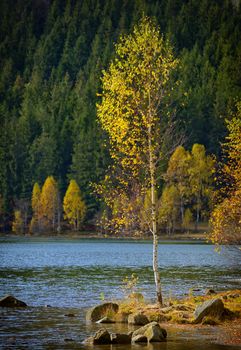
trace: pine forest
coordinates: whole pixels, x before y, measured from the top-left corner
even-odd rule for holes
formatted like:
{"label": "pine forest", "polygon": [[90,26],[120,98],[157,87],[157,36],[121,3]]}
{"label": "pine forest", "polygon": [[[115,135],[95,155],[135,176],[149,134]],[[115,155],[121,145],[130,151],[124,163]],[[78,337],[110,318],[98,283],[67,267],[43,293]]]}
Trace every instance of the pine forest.
{"label": "pine forest", "polygon": [[118,232],[123,235],[138,235],[158,232],[170,235],[176,232],[181,233],[190,229],[195,231],[204,226],[213,229],[211,238],[214,243],[241,242],[241,2],[237,0],[80,0],[0,0],[0,231],[33,234],[79,231]]}

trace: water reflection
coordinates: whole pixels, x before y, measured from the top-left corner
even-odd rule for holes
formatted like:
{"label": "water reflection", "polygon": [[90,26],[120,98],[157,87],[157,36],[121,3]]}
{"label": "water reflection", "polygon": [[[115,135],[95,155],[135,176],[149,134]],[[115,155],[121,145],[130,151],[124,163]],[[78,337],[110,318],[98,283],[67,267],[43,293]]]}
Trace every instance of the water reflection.
{"label": "water reflection", "polygon": [[[92,348],[82,344],[84,339],[103,327],[103,325],[93,324],[86,324],[84,316],[86,310],[82,309],[51,308],[29,308],[21,310],[1,309],[0,314],[1,331],[0,334],[0,348],[5,350],[10,349],[79,349],[87,350]],[[197,328],[192,329],[184,328],[179,329],[172,326],[167,329],[168,333],[167,342],[147,345],[135,344],[129,346],[127,345],[95,346],[94,350],[163,350],[200,350],[227,350],[231,349],[236,350],[241,347],[220,345],[210,342],[216,340],[217,332],[215,327]],[[127,332],[134,328],[123,324],[107,325],[106,328],[111,332]],[[71,314],[75,316],[68,317]]]}
{"label": "water reflection", "polygon": [[[140,288],[146,299],[154,299],[154,285],[152,267],[152,243],[125,242],[113,241],[109,242],[99,241],[38,241],[30,239],[26,241],[0,241],[0,261],[1,295],[12,294],[32,306],[24,310],[0,309],[0,348],[5,349],[87,349],[82,343],[83,339],[98,329],[99,325],[86,325],[84,317],[85,308],[100,302],[100,294],[103,293],[106,299],[117,299],[122,298],[122,281],[124,277],[135,273],[139,276]],[[237,288],[241,288],[240,283],[241,262],[235,256],[214,253],[213,247],[208,245],[172,244],[160,245],[159,256],[161,277],[165,297],[174,296],[182,296],[188,293],[190,288],[200,289],[196,293],[203,293],[206,288],[213,288],[217,290]],[[229,347],[210,343],[216,336],[209,327],[208,340],[206,335],[202,338],[198,332],[186,332],[170,329],[167,343],[149,345],[148,350],[165,349],[169,350],[196,349],[214,350],[229,349]],[[127,345],[123,346],[100,347],[103,349],[128,349]],[[127,331],[126,326],[117,325],[113,331]],[[132,345],[129,349],[142,349],[142,345]],[[49,303],[51,308],[43,307]],[[68,317],[69,313],[76,316]]]}

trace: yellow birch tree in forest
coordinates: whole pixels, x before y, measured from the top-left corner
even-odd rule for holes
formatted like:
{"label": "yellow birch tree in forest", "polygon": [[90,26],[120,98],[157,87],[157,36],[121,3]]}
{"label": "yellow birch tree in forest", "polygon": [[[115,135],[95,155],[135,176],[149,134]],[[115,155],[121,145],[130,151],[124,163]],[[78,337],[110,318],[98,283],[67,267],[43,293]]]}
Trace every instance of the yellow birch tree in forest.
{"label": "yellow birch tree in forest", "polygon": [[190,188],[195,204],[196,214],[195,227],[197,231],[200,219],[202,205],[204,198],[210,199],[212,191],[212,187],[213,177],[215,162],[214,158],[212,156],[206,155],[206,151],[204,145],[198,144],[194,144],[192,148],[191,154],[191,158],[189,171],[190,181]]}
{"label": "yellow birch tree in forest", "polygon": [[12,231],[16,233],[16,234],[23,233],[24,231],[24,221],[22,217],[22,214],[20,210],[15,210],[14,213],[14,220],[12,226]]}
{"label": "yellow birch tree in forest", "polygon": [[73,227],[75,231],[76,230],[79,230],[80,226],[84,219],[86,211],[86,206],[84,202],[81,197],[81,194],[80,189],[78,185],[75,180],[71,180],[70,182],[63,201],[63,207],[65,215],[65,217]]}
{"label": "yellow birch tree in forest", "polygon": [[33,187],[31,202],[32,210],[32,217],[30,225],[30,232],[39,232],[41,229],[41,190],[38,183],[35,183]]}
{"label": "yellow birch tree in forest", "polygon": [[190,196],[189,172],[190,161],[191,157],[189,152],[185,150],[184,146],[178,146],[170,158],[167,171],[165,177],[166,182],[170,185],[175,187],[177,191],[180,210],[181,220],[182,226],[184,222],[185,204]]}
{"label": "yellow birch tree in forest", "polygon": [[[116,54],[107,71],[103,71],[102,86],[102,102],[97,105],[98,120],[108,136],[111,157],[113,162],[105,179],[98,189],[108,206],[112,209],[113,205],[113,199],[124,193],[128,195],[137,185],[143,184],[141,191],[145,199],[145,193],[150,192],[150,212],[149,225],[153,238],[153,267],[156,290],[157,302],[162,305],[162,295],[158,262],[157,212],[157,199],[156,201],[158,163],[163,157],[162,151],[165,138],[165,128],[169,121],[168,106],[168,100],[170,92],[170,75],[177,63],[173,56],[171,47],[168,42],[164,40],[154,22],[145,16],[134,28],[130,35],[122,36],[115,48]],[[121,221],[120,226],[126,225]]]}
{"label": "yellow birch tree in forest", "polygon": [[53,176],[48,176],[44,183],[44,184],[42,188],[40,200],[41,212],[40,217],[41,215],[41,222],[43,223],[43,227],[48,230],[51,229],[54,231],[57,229],[58,218],[59,206],[59,197],[57,184]]}
{"label": "yellow birch tree in forest", "polygon": [[179,193],[177,187],[172,184],[171,185],[164,187],[161,198],[160,197],[159,202],[158,219],[160,226],[166,225],[167,234],[169,235],[173,232],[175,228],[175,224],[177,220],[178,216],[179,198],[180,200]]}
{"label": "yellow birch tree in forest", "polygon": [[223,174],[225,186],[220,188],[219,192],[221,198],[212,213],[210,222],[212,228],[210,237],[212,242],[218,245],[221,244],[234,244],[241,245],[241,101],[236,104],[237,110],[231,121],[227,121],[227,127],[230,134],[226,137],[227,142],[223,144],[223,148],[226,153],[227,159],[227,163],[223,165]]}

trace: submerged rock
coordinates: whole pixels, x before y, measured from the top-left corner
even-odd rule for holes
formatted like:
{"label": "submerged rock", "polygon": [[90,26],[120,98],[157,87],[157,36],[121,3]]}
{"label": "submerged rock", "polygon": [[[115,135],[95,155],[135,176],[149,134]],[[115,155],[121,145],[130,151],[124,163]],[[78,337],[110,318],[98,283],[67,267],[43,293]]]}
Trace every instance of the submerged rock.
{"label": "submerged rock", "polygon": [[76,315],[72,313],[67,313],[69,314],[65,314],[64,316],[69,317],[76,317]]}
{"label": "submerged rock", "polygon": [[1,299],[0,300],[0,307],[27,307],[27,305],[26,303],[22,301],[17,299],[14,297],[10,295],[8,295],[6,296]]}
{"label": "submerged rock", "polygon": [[214,299],[206,301],[197,307],[194,313],[194,319],[193,323],[200,323],[203,319],[203,318],[207,316],[212,317],[218,320],[222,318],[225,309],[222,300],[218,298],[219,299]]}
{"label": "submerged rock", "polygon": [[146,315],[140,313],[136,313],[134,314],[130,314],[128,317],[128,324],[137,325],[145,325],[149,323],[149,321]]}
{"label": "submerged rock", "polygon": [[101,304],[94,307],[89,310],[88,311],[86,315],[86,320],[89,321],[95,322],[105,317],[109,317],[113,316],[118,312],[119,306],[117,303],[108,302],[108,303]]}

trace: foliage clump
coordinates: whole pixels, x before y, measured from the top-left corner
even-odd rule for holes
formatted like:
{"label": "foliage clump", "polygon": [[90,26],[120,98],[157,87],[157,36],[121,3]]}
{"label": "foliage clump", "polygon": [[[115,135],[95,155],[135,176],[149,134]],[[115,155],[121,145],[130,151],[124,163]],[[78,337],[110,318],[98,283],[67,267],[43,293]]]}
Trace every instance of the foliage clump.
{"label": "foliage clump", "polygon": [[79,230],[80,226],[84,219],[86,211],[86,207],[84,202],[81,197],[81,194],[80,189],[76,181],[75,180],[71,180],[70,182],[63,201],[63,207],[65,215],[69,222],[75,230]]}
{"label": "foliage clump", "polygon": [[216,244],[241,244],[241,102],[237,102],[237,109],[235,114],[231,120],[227,120],[227,126],[229,133],[226,138],[227,142],[223,144],[223,148],[226,154],[227,160],[226,164],[223,165],[222,182],[220,190],[218,192],[218,203],[212,213],[211,221],[212,231],[210,237],[211,241]]}

